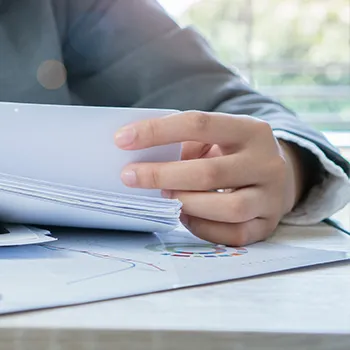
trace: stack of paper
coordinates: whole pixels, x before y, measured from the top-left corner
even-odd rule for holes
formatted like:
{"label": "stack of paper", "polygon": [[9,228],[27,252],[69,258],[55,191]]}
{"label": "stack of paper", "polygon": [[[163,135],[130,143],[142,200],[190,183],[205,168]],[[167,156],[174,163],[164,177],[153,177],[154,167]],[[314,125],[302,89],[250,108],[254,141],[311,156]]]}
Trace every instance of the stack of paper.
{"label": "stack of paper", "polygon": [[156,162],[175,161],[180,158],[181,146],[176,144],[136,151],[124,151],[117,148],[114,143],[114,136],[117,130],[126,124],[145,119],[165,116],[175,111],[66,106],[2,103],[0,107],[0,126],[3,136],[0,142],[0,219],[7,222],[32,224],[53,225],[159,232],[171,230],[178,225],[181,206],[180,201],[161,198],[160,190],[144,190],[127,188],[120,180],[120,174],[123,167],[129,163],[138,162]]}

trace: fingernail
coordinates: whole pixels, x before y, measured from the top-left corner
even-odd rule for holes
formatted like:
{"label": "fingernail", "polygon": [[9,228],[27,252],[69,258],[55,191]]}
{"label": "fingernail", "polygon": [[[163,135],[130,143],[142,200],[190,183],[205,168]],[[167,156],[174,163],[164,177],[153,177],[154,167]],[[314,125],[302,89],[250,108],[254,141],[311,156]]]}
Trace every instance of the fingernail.
{"label": "fingernail", "polygon": [[133,127],[124,127],[126,128],[122,128],[120,131],[119,130],[115,136],[115,141],[117,146],[120,147],[126,147],[130,145],[135,141],[136,137],[136,129]]}
{"label": "fingernail", "polygon": [[171,199],[172,197],[172,192],[168,190],[162,190],[161,193],[162,197],[167,199]]}
{"label": "fingernail", "polygon": [[136,186],[137,182],[137,176],[135,171],[131,170],[127,171],[126,171],[121,174],[121,178],[124,184],[130,187]]}

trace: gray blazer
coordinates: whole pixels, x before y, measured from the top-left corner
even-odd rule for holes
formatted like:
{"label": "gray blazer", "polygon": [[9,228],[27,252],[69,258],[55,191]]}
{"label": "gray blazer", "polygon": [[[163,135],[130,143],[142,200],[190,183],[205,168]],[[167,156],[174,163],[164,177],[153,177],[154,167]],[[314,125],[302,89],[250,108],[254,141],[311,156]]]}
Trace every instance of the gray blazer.
{"label": "gray blazer", "polygon": [[[0,100],[39,103],[96,105],[103,106],[170,108],[185,110],[217,111],[235,114],[248,114],[268,121],[274,130],[283,130],[311,141],[321,148],[330,159],[343,168],[349,176],[350,165],[323,136],[299,120],[294,113],[279,103],[255,91],[242,81],[240,77],[217,60],[204,39],[191,28],[182,29],[168,16],[155,0],[0,0]],[[55,65],[42,66],[43,61],[56,60],[64,63],[67,73],[67,80],[60,88],[46,89],[38,80],[38,69],[40,82],[55,79]]]}

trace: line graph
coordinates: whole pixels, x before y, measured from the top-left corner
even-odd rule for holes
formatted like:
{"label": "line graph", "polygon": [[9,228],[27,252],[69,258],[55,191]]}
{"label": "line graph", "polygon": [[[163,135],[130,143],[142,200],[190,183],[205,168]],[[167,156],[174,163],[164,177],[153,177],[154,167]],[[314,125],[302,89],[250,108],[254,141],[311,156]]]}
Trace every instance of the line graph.
{"label": "line graph", "polygon": [[158,266],[154,264],[142,261],[132,259],[128,258],[124,258],[112,255],[113,254],[106,254],[94,252],[87,250],[83,250],[46,244],[39,245],[43,248],[54,251],[64,251],[72,253],[82,254],[90,256],[96,258],[101,259],[114,260],[128,265],[125,267],[95,275],[74,280],[68,282],[65,284],[70,285],[77,284],[83,282],[89,281],[100,278],[112,275],[129,270],[136,268],[138,264],[147,266],[157,271],[161,272],[165,272],[165,270]]}

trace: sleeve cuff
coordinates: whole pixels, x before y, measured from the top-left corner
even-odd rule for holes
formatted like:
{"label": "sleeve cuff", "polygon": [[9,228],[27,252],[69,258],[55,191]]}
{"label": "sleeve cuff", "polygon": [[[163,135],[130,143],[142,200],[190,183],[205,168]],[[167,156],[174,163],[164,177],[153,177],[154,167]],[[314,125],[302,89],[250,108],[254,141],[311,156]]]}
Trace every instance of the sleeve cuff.
{"label": "sleeve cuff", "polygon": [[347,205],[350,201],[350,180],[342,168],[329,160],[321,149],[311,142],[302,138],[281,130],[275,130],[274,136],[285,141],[292,142],[310,151],[317,157],[324,168],[327,174],[321,183],[310,190],[309,195],[289,213],[280,221],[285,224],[298,225],[309,225],[316,224],[333,215]]}

